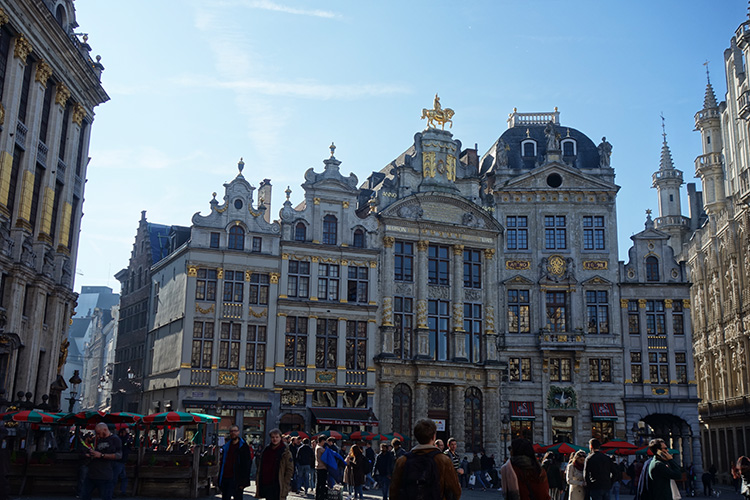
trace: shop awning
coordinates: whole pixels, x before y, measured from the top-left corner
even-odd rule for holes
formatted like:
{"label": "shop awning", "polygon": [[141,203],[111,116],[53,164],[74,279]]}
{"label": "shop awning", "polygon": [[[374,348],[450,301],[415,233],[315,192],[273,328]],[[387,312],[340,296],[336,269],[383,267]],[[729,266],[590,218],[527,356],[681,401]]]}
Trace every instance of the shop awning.
{"label": "shop awning", "polygon": [[618,419],[615,406],[613,403],[591,403],[592,412],[592,416],[593,420],[598,421],[615,421]]}
{"label": "shop awning", "polygon": [[316,423],[324,425],[352,425],[357,426],[361,425],[378,426],[378,421],[371,409],[337,408],[311,408],[310,410]]}
{"label": "shop awning", "polygon": [[533,402],[526,402],[510,401],[510,416],[511,420],[535,420],[535,416]]}
{"label": "shop awning", "polygon": [[[247,401],[231,401],[221,400],[221,409],[226,410],[244,410],[263,409],[267,410],[271,408],[271,402]],[[217,400],[185,399],[182,402],[184,408],[190,408],[215,409],[217,404]]]}

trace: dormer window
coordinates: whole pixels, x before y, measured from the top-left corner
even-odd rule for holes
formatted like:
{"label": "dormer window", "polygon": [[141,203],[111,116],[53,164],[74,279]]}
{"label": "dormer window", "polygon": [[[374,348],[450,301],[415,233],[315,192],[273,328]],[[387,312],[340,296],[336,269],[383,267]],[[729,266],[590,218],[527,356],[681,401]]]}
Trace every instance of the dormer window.
{"label": "dormer window", "polygon": [[297,241],[305,241],[306,239],[306,229],[307,229],[306,225],[302,222],[298,222],[295,227],[294,234],[294,240]]}
{"label": "dormer window", "polygon": [[657,258],[653,256],[649,256],[646,260],[646,277],[647,281],[659,281],[659,262]]}
{"label": "dormer window", "polygon": [[236,225],[229,229],[228,247],[229,249],[238,250],[244,250],[244,242],[245,230],[240,226]]}
{"label": "dormer window", "polygon": [[334,215],[328,214],[323,219],[323,244],[330,245],[337,245],[337,219]]}
{"label": "dormer window", "polygon": [[62,4],[58,4],[56,10],[55,17],[58,24],[65,29],[67,22],[67,15],[64,7]]}
{"label": "dormer window", "polygon": [[528,139],[521,142],[522,154],[523,157],[537,157],[537,145],[535,140]]}
{"label": "dormer window", "polygon": [[365,244],[365,234],[363,230],[359,228],[356,228],[353,234],[353,247],[360,248],[364,248]]}
{"label": "dormer window", "polygon": [[561,145],[563,153],[563,156],[574,156],[577,154],[577,150],[576,143],[574,139],[565,139],[561,141]]}

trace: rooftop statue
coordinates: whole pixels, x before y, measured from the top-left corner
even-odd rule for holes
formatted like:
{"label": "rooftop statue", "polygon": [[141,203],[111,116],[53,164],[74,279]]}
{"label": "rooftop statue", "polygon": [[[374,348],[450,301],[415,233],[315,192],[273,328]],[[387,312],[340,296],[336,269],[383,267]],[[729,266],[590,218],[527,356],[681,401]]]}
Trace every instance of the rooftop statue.
{"label": "rooftop statue", "polygon": [[443,109],[440,103],[440,99],[436,93],[434,101],[434,109],[427,109],[423,108],[421,119],[427,118],[428,122],[427,123],[428,128],[437,128],[436,123],[440,124],[442,130],[444,130],[444,126],[447,122],[452,129],[452,121],[451,119],[455,114],[453,110],[449,108]]}

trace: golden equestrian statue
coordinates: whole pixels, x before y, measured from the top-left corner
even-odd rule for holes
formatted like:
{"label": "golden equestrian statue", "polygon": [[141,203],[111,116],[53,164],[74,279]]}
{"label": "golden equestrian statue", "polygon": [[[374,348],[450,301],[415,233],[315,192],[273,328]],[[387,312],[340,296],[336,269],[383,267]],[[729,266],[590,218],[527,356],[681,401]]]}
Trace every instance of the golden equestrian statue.
{"label": "golden equestrian statue", "polygon": [[427,124],[428,128],[437,128],[435,122],[439,123],[442,130],[444,130],[444,126],[447,122],[452,129],[452,122],[451,118],[455,115],[454,110],[447,108],[443,109],[440,103],[440,99],[436,93],[434,101],[434,109],[427,109],[423,108],[421,119],[426,119],[428,120]]}

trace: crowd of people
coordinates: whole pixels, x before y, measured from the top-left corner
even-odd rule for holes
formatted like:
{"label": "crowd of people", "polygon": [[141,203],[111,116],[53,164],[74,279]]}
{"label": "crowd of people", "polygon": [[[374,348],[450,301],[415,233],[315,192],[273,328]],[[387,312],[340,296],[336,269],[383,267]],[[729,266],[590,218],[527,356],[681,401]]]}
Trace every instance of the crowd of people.
{"label": "crowd of people", "polygon": [[[649,444],[650,458],[637,460],[627,465],[602,452],[598,439],[589,440],[589,452],[581,450],[571,454],[568,460],[553,452],[548,452],[540,459],[531,442],[521,438],[512,440],[509,447],[510,457],[497,472],[493,456],[478,451],[471,460],[456,453],[458,442],[453,438],[447,439],[447,446],[437,438],[433,420],[423,419],[414,428],[415,446],[407,452],[399,439],[380,443],[377,454],[370,442],[355,442],[346,448],[338,448],[335,438],[320,436],[313,440],[283,436],[277,428],[269,432],[270,443],[263,449],[255,451],[243,441],[236,426],[230,428],[230,437],[222,447],[219,481],[223,500],[239,499],[253,476],[256,482],[255,497],[270,500],[283,500],[293,491],[305,497],[314,495],[316,500],[364,500],[363,490],[378,490],[384,500],[459,500],[464,488],[499,489],[506,500],[600,500],[619,499],[620,489],[627,487],[637,500],[675,499],[682,496],[676,483],[683,481],[686,496],[693,496],[696,478],[691,465],[683,469],[662,439],[652,439]],[[738,492],[750,500],[750,459],[742,456],[733,470]]]}

